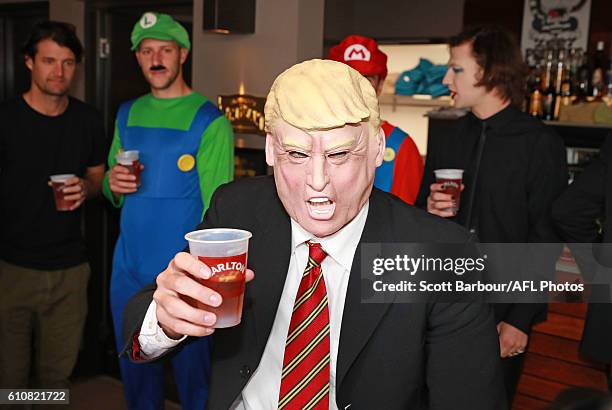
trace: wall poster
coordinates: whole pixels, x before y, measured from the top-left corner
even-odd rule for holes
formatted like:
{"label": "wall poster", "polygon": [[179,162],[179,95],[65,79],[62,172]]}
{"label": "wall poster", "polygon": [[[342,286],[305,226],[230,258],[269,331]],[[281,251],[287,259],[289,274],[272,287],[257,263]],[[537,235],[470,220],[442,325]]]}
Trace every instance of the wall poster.
{"label": "wall poster", "polygon": [[525,0],[524,14],[521,41],[521,47],[524,55],[528,55],[530,50],[539,49],[549,46],[553,46],[586,50],[588,45],[589,25],[591,5],[591,0]]}

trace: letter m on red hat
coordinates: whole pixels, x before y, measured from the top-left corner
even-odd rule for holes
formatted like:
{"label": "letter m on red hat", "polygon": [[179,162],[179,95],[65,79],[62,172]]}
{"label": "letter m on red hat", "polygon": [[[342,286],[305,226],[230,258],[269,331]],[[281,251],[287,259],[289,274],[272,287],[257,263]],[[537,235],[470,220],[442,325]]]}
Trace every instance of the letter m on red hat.
{"label": "letter m on red hat", "polygon": [[344,56],[344,61],[370,61],[371,57],[371,53],[364,45],[360,44],[353,44],[345,49]]}

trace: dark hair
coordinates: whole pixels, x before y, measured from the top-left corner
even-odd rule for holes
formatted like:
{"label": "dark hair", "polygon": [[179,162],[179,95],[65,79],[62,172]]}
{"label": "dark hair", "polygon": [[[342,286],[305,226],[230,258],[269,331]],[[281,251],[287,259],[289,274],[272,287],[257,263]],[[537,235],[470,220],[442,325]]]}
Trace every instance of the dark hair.
{"label": "dark hair", "polygon": [[23,54],[33,59],[37,52],[37,46],[40,41],[50,39],[57,43],[58,45],[69,48],[74,53],[77,64],[81,62],[83,51],[82,45],[76,34],[75,26],[66,22],[49,21],[46,21],[35,24],[28,39],[22,49]]}
{"label": "dark hair", "polygon": [[472,53],[477,63],[483,70],[482,77],[476,85],[485,87],[486,91],[496,90],[504,100],[509,100],[514,105],[520,106],[523,101],[526,89],[527,68],[523,61],[520,49],[511,35],[501,27],[488,25],[469,28],[450,39],[449,44],[451,48],[468,43],[472,45]]}

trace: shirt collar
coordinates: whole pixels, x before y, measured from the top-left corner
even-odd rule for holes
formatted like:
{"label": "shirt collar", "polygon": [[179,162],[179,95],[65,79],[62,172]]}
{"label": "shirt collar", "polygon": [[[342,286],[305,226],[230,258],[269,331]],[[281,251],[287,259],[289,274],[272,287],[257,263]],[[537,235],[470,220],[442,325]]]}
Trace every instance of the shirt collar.
{"label": "shirt collar", "polygon": [[304,243],[309,240],[320,243],[324,251],[346,270],[350,271],[355,251],[358,245],[364,228],[368,213],[369,207],[369,200],[362,208],[353,220],[337,232],[332,235],[322,238],[317,237],[303,229],[297,222],[291,219],[292,235],[292,253],[300,246],[308,246]]}
{"label": "shirt collar", "polygon": [[471,114],[473,118],[480,124],[484,123],[488,129],[497,130],[504,130],[507,126],[515,117],[517,109],[510,104],[504,108],[493,115],[483,120],[478,118],[472,112]]}

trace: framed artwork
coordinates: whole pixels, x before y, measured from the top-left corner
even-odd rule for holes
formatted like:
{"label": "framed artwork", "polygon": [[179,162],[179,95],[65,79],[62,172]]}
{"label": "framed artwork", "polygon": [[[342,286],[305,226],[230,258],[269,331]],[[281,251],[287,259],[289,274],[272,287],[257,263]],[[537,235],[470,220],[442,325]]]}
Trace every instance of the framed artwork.
{"label": "framed artwork", "polygon": [[528,55],[531,50],[548,46],[553,46],[586,50],[588,42],[591,0],[525,0],[523,23],[522,27],[521,46],[524,55]]}

